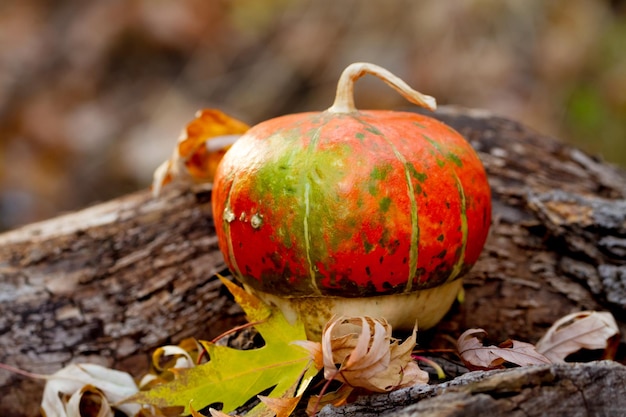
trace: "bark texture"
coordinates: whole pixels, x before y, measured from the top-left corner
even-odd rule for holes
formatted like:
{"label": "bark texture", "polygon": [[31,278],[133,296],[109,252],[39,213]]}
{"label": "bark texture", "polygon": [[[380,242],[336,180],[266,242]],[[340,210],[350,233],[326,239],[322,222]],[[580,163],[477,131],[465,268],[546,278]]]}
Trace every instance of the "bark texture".
{"label": "bark texture", "polygon": [[502,416],[511,417],[556,416],[580,417],[587,416],[623,416],[626,409],[626,398],[623,394],[626,386],[626,367],[614,362],[594,362],[585,364],[560,364],[484,372],[471,372],[446,383],[398,390],[389,394],[363,397],[351,404],[340,408],[328,406],[321,410],[319,417],[359,416],[364,417],[393,416],[398,417],[462,417]]}
{"label": "bark texture", "polygon": [[[223,259],[219,251],[210,212],[210,190],[183,191],[170,188],[161,199],[153,199],[148,191],[127,196],[71,214],[0,235],[0,362],[38,373],[52,373],[71,362],[92,362],[126,370],[137,376],[148,369],[150,349],[192,336],[209,339],[242,322],[240,310],[229,298],[214,274],[224,269]],[[0,371],[0,417],[38,415],[42,383]]]}
{"label": "bark texture", "polygon": [[[244,320],[214,275],[225,267],[218,249],[210,208],[210,186],[186,191],[169,186],[161,198],[153,200],[147,190],[76,212],[0,235],[0,361],[32,372],[51,373],[71,362],[97,362],[139,375],[148,368],[149,350],[191,336],[208,339]],[[437,328],[419,336],[422,347],[452,348],[451,340],[470,327],[483,327],[496,342],[510,337],[535,343],[555,320],[568,313],[583,309],[611,310],[626,334],[626,173],[558,141],[539,134],[515,122],[476,111],[447,108],[435,115],[461,132],[477,150],[487,170],[493,191],[494,223],[482,257],[465,280],[465,303],[456,306]],[[566,373],[578,372],[598,387],[598,392],[579,390],[581,396],[610,416],[616,401],[607,369],[624,379],[621,365],[602,362],[583,366],[559,366],[510,370],[478,377],[500,384],[515,384],[522,378],[532,378],[534,390],[510,394],[470,394],[454,391],[451,395],[465,395],[458,404],[464,407],[482,407],[490,398],[502,405],[508,397],[523,398],[546,391],[545,407],[557,406],[550,400],[547,385],[567,396],[571,386],[543,383],[545,377],[567,381]],[[0,416],[37,416],[42,384],[0,370]],[[493,405],[493,415],[516,415],[498,405]],[[412,413],[412,407],[429,407],[428,402],[420,401],[403,412]],[[437,401],[441,385],[428,396]],[[387,410],[371,404],[373,414]],[[336,413],[357,416],[348,408]],[[453,404],[442,396],[441,405]],[[408,398],[411,404],[422,398]]]}

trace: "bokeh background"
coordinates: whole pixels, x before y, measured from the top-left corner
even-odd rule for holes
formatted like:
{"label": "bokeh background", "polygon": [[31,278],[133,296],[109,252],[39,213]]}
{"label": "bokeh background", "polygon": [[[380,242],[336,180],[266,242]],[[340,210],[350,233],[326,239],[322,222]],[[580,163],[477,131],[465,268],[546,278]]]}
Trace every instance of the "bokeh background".
{"label": "bokeh background", "polygon": [[[155,167],[170,154],[180,131],[200,107],[216,107],[251,124],[282,114],[330,107],[337,79],[344,66],[356,61],[370,61],[386,67],[422,92],[438,97],[439,103],[486,109],[520,121],[542,133],[561,138],[617,164],[626,165],[626,1],[613,0],[298,0],[0,0],[0,231],[147,187]],[[381,82],[367,76],[357,84],[357,105],[362,108],[403,108],[408,104]]]}

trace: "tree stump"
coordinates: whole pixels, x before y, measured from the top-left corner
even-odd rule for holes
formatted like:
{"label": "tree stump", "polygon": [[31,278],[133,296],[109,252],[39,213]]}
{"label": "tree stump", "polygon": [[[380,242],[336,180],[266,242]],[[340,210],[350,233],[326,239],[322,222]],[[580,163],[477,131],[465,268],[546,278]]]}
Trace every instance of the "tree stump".
{"label": "tree stump", "polygon": [[[210,208],[211,186],[190,189],[166,188],[163,196],[154,200],[147,190],[0,235],[0,361],[32,372],[52,373],[71,362],[94,362],[121,369],[138,376],[147,370],[150,350],[192,336],[207,340],[244,321],[241,313],[214,275],[226,269],[217,244]],[[515,122],[475,110],[444,108],[434,115],[460,131],[477,150],[487,170],[493,193],[493,223],[491,233],[479,262],[465,279],[465,302],[455,306],[438,327],[418,337],[421,347],[451,347],[450,341],[467,328],[482,327],[496,342],[511,338],[535,343],[552,323],[565,314],[584,309],[609,310],[615,315],[623,336],[626,332],[626,173],[557,140],[539,134]],[[591,410],[614,414],[616,397],[624,393],[624,367],[616,363],[598,362],[585,365],[559,365],[467,374],[443,385],[434,385],[425,397],[406,390],[384,396],[408,398],[406,402],[372,401],[339,409],[324,409],[325,413],[348,415],[381,414],[388,410],[410,416],[439,403],[448,411],[430,415],[455,415],[453,404],[477,410],[491,402],[490,415],[520,415],[532,395],[541,393],[543,411],[570,414],[563,406],[577,386],[591,380],[598,388],[577,390]],[[0,370],[0,415],[4,417],[38,416],[43,383]],[[575,382],[552,385],[552,380]],[[521,388],[511,395],[511,387]]]}

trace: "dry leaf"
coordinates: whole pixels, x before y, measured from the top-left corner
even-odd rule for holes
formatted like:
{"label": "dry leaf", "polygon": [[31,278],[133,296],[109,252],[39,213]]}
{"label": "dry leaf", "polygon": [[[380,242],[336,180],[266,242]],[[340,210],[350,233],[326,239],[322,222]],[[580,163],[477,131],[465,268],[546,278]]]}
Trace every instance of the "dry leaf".
{"label": "dry leaf", "polygon": [[172,345],[168,345],[157,348],[152,355],[152,362],[155,369],[159,372],[164,371],[170,368],[190,368],[195,366],[195,363],[189,352],[180,346]]}
{"label": "dry leaf", "polygon": [[325,328],[322,337],[322,347],[325,378],[338,380],[354,387],[359,387],[376,392],[386,392],[396,388],[415,385],[421,383],[428,383],[428,374],[421,370],[411,357],[411,353],[416,343],[416,331],[401,345],[398,340],[391,338],[391,326],[383,319],[375,319],[368,317],[356,317],[354,318],[339,318],[328,323]]}
{"label": "dry leaf", "polygon": [[[109,403],[117,403],[129,396],[137,393],[138,389],[132,377],[127,373],[92,364],[71,364],[52,375],[44,377],[47,381],[44,391],[41,407],[47,417],[69,417],[78,415],[70,413],[69,405],[61,400],[62,394],[72,396],[76,393],[81,391],[90,386],[101,392]],[[135,415],[142,407],[136,404],[123,404],[115,406],[128,415]],[[81,399],[77,397],[69,397],[73,400],[72,404]]]}
{"label": "dry leaf", "polygon": [[310,416],[314,415],[325,406],[329,404],[338,407],[346,404],[351,393],[353,392],[354,388],[347,385],[343,384],[338,390],[326,393],[321,396],[317,395],[311,396],[307,404],[306,413]]}
{"label": "dry leaf", "polygon": [[248,125],[215,109],[205,109],[198,112],[195,119],[188,124],[179,137],[177,145],[170,159],[161,164],[154,172],[153,185],[153,195],[158,196],[162,187],[171,181],[175,180],[186,183],[212,182],[216,168],[227,150],[239,137],[249,129]]}
{"label": "dry leaf", "polygon": [[178,369],[191,368],[197,365],[202,347],[196,339],[192,338],[185,338],[177,345],[169,345],[160,347],[155,350],[152,355],[152,367],[151,371],[143,376],[138,383],[140,389],[143,391],[168,382],[174,379],[176,370]]}
{"label": "dry leaf", "polygon": [[496,369],[501,367],[506,362],[522,366],[551,363],[548,359],[537,351],[534,345],[514,340],[509,340],[504,342],[498,346],[484,346],[482,342],[476,335],[485,336],[487,333],[482,329],[469,329],[460,336],[457,342],[457,347],[460,355],[463,361],[469,369],[475,370],[480,369]]}
{"label": "dry leaf", "polygon": [[86,385],[78,391],[71,395],[66,407],[67,417],[114,417],[114,413],[109,402],[104,394],[98,389],[91,385]]}
{"label": "dry leaf", "polygon": [[305,373],[304,371],[300,379],[294,382],[294,384],[279,397],[273,397],[261,395],[257,395],[257,397],[265,407],[256,407],[246,414],[246,417],[286,417],[290,416],[297,406],[304,392],[315,375],[305,378]]}
{"label": "dry leaf", "polygon": [[277,417],[288,417],[294,411],[300,400],[300,397],[291,397],[275,398],[264,396],[259,395],[258,397],[267,407],[272,413],[274,415]]}
{"label": "dry leaf", "polygon": [[605,349],[609,339],[620,332],[613,316],[608,312],[584,311],[583,312],[575,313],[568,315],[555,322],[537,344],[537,350],[554,362],[562,362],[569,355],[581,349]]}
{"label": "dry leaf", "polygon": [[324,367],[322,349],[321,343],[307,340],[300,340],[292,342],[292,344],[300,346],[309,351],[311,359],[313,362],[316,369],[320,370]]}

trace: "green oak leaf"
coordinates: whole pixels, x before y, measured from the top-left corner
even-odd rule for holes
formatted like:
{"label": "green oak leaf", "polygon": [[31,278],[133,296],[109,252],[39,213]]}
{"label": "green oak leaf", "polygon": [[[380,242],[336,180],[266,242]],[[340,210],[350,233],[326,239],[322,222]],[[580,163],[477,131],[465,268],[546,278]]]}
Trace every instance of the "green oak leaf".
{"label": "green oak leaf", "polygon": [[[194,409],[198,410],[215,403],[223,403],[223,413],[228,413],[241,406],[261,392],[274,387],[267,396],[273,398],[293,396],[294,387],[301,381],[301,386],[308,383],[317,372],[308,351],[292,342],[306,339],[304,327],[300,322],[291,325],[278,309],[270,307],[257,298],[226,279],[219,277],[245,312],[249,322],[253,324],[265,341],[264,347],[250,350],[239,350],[205,341],[199,341],[206,348],[210,361],[196,367],[176,370],[176,378],[172,381],[139,393],[124,401],[153,405],[160,408],[175,407],[184,407],[184,414],[189,414],[191,402]],[[260,403],[253,411],[258,412],[266,405]]]}

